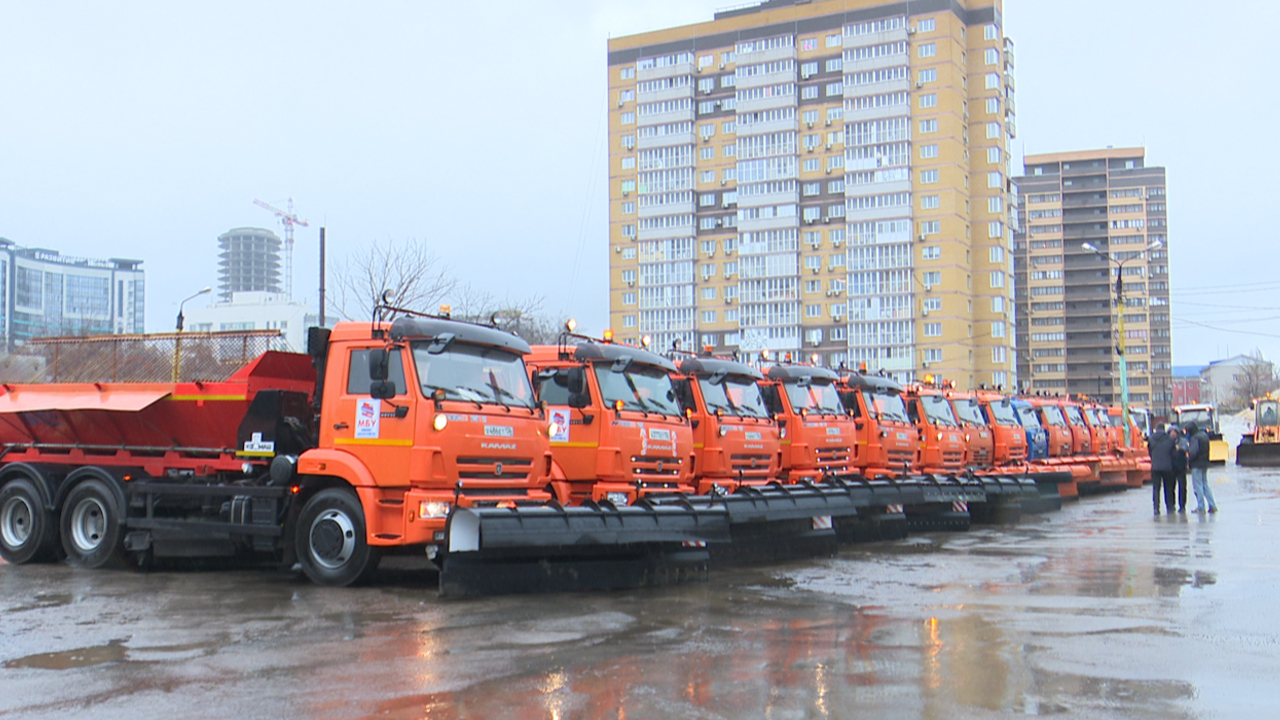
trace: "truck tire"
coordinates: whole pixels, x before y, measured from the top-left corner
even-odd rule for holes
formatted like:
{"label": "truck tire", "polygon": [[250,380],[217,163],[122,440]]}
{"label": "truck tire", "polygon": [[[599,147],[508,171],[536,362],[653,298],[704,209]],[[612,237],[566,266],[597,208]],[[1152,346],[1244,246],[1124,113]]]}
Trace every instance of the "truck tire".
{"label": "truck tire", "polygon": [[123,565],[123,530],[114,495],[109,487],[102,480],[88,479],[77,484],[67,496],[63,504],[60,525],[61,542],[69,562],[77,567],[92,568]]}
{"label": "truck tire", "polygon": [[13,564],[20,564],[52,560],[55,556],[54,522],[35,484],[28,478],[19,476],[9,479],[0,489],[0,557]]}
{"label": "truck tire", "polygon": [[380,552],[368,545],[362,507],[353,493],[347,490],[332,488],[318,493],[308,500],[300,513],[295,533],[295,547],[300,564],[305,574],[316,584],[334,586],[347,586],[367,581],[376,569],[380,558]]}

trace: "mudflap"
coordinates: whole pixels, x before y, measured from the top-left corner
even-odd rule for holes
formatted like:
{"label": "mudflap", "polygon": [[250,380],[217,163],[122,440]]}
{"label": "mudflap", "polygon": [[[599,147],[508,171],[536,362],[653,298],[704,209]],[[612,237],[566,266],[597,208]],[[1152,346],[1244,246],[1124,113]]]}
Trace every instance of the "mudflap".
{"label": "mudflap", "polygon": [[511,594],[596,591],[666,586],[692,582],[705,582],[708,576],[709,554],[707,548],[668,544],[642,544],[638,545],[598,545],[577,547],[567,554],[552,552],[546,548],[542,554],[531,554],[526,551],[446,554],[443,558],[439,575],[439,593],[441,597],[461,597]]}
{"label": "mudflap", "polygon": [[446,544],[442,554],[439,591],[443,597],[615,589],[656,586],[706,580],[710,544],[729,542],[729,516],[723,507],[695,507],[686,503],[656,504],[645,502],[621,508],[605,503],[566,508],[555,503],[534,507],[498,508],[454,508],[446,526]]}

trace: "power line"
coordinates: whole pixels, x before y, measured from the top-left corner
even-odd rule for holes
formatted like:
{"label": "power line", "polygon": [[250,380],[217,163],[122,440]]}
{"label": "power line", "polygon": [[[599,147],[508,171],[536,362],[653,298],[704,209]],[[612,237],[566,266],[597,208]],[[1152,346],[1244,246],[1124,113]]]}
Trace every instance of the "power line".
{"label": "power line", "polygon": [[1268,333],[1262,333],[1254,331],[1238,330],[1220,327],[1183,318],[1172,318],[1179,321],[1213,330],[1231,333],[1252,335],[1275,338],[1280,338],[1280,335]]}

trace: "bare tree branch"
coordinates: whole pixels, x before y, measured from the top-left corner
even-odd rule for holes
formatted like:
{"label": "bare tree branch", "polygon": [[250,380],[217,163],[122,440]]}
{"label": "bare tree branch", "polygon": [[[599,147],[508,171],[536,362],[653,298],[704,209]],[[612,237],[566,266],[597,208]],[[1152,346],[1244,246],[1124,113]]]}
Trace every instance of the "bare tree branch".
{"label": "bare tree branch", "polygon": [[450,268],[421,242],[410,240],[402,243],[388,242],[384,244],[376,241],[350,254],[344,263],[337,265],[333,283],[335,292],[331,293],[330,307],[338,315],[346,319],[368,320],[384,292],[389,291],[393,303],[398,306],[421,311],[435,311],[437,305],[456,289],[457,283]]}

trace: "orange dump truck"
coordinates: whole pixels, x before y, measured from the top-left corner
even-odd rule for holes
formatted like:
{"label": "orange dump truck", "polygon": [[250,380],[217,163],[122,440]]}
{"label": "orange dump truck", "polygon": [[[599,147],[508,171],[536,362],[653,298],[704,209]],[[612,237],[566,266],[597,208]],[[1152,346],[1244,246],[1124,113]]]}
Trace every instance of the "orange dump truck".
{"label": "orange dump truck", "polygon": [[782,474],[789,482],[812,481],[827,475],[849,473],[853,465],[856,429],[841,400],[838,386],[839,376],[833,371],[814,366],[797,364],[780,364],[769,367],[761,386],[766,402],[781,428]]}
{"label": "orange dump truck", "polygon": [[921,466],[923,472],[937,474],[953,474],[962,472],[966,466],[968,450],[963,430],[943,390],[928,384],[915,384],[908,386],[906,394],[907,407],[911,418],[920,432]]}
{"label": "orange dump truck", "polygon": [[988,390],[979,390],[974,394],[992,436],[992,465],[996,467],[1020,467],[1026,462],[1028,455],[1028,446],[1026,430],[1018,421],[1017,412],[1012,399],[999,393]]}
{"label": "orange dump truck", "polygon": [[679,403],[670,375],[677,371],[671,360],[641,348],[566,334],[558,345],[534,346],[526,360],[557,432],[550,437],[554,460],[551,483],[558,501],[569,504],[606,500],[619,507],[656,494],[692,493],[695,464],[692,429]]}
{"label": "orange dump truck", "polygon": [[756,368],[730,359],[709,357],[689,357],[681,361],[675,383],[677,394],[691,426],[695,459],[695,488],[701,495],[719,489],[730,493],[743,485],[764,485],[777,480],[781,467],[781,451],[779,430],[767,407],[758,384],[764,377]]}
{"label": "orange dump truck", "polygon": [[841,376],[842,398],[844,405],[853,417],[857,438],[856,469],[869,477],[886,476],[904,476],[915,472],[919,465],[920,452],[918,431],[911,421],[903,397],[903,386],[890,378],[862,373],[842,372]]}
{"label": "orange dump truck", "polygon": [[61,557],[78,566],[96,567],[124,560],[259,553],[294,565],[320,584],[346,585],[368,577],[384,553],[413,547],[437,556],[446,539],[446,521],[454,507],[543,504],[551,466],[546,417],[534,399],[522,359],[529,349],[523,340],[498,330],[437,318],[401,318],[392,323],[340,323],[331,331],[312,327],[308,355],[268,352],[223,380],[169,383],[115,382],[6,385],[0,399],[0,555],[14,563]]}

